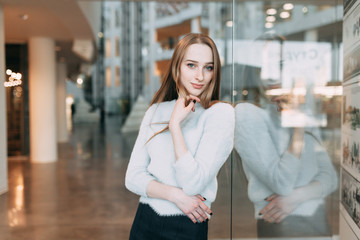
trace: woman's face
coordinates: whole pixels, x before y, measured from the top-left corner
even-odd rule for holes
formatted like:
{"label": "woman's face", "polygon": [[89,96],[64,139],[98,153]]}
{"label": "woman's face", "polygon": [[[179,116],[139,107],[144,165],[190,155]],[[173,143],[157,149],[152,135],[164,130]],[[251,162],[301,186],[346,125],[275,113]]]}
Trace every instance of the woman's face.
{"label": "woman's face", "polygon": [[212,51],[210,47],[204,44],[191,44],[187,49],[184,56],[180,69],[180,81],[183,87],[187,90],[188,94],[198,97],[201,95],[208,86],[213,77],[214,73],[214,67],[213,56]]}

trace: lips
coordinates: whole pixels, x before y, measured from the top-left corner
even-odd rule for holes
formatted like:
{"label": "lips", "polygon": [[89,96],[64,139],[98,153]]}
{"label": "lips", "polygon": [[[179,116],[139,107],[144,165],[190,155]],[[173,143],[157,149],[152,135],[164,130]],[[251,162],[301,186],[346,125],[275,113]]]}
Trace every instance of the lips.
{"label": "lips", "polygon": [[191,83],[192,86],[196,89],[201,89],[203,86],[203,84],[199,84]]}

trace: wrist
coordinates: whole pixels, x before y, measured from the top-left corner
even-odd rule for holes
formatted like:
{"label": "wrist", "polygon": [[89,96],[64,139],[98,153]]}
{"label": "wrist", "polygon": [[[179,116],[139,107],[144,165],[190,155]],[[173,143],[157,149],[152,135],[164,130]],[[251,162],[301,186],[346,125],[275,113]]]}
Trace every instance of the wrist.
{"label": "wrist", "polygon": [[180,123],[178,122],[170,121],[169,124],[169,129],[171,132],[178,131],[180,128]]}
{"label": "wrist", "polygon": [[170,186],[169,189],[167,197],[167,200],[171,202],[176,204],[177,200],[177,198],[179,195],[179,190],[180,190],[179,188]]}
{"label": "wrist", "polygon": [[303,202],[304,202],[304,193],[301,188],[296,188],[298,189],[295,189],[292,195],[292,202],[297,206]]}

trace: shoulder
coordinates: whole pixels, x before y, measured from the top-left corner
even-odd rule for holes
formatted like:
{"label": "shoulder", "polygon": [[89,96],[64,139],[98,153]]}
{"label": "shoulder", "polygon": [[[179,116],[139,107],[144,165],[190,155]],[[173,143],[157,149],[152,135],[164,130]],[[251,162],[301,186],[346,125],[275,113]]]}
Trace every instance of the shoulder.
{"label": "shoulder", "polygon": [[248,111],[255,112],[259,112],[263,110],[259,107],[253,104],[244,102],[245,103],[238,103],[235,107],[235,111],[237,112]]}
{"label": "shoulder", "polygon": [[171,101],[167,101],[158,103],[151,104],[147,111],[147,112],[152,113],[154,114],[155,112],[158,113],[172,111],[172,108],[173,110],[175,104],[175,100]]}
{"label": "shoulder", "polygon": [[226,126],[232,129],[235,124],[235,115],[233,106],[230,104],[222,102],[218,102],[210,107],[210,108],[206,109],[204,115],[207,123],[212,125],[213,126],[224,127]]}
{"label": "shoulder", "polygon": [[169,120],[175,104],[175,100],[171,101],[167,101],[159,103],[155,103],[150,106],[146,112],[145,117],[148,121],[153,122],[164,122],[169,121]]}
{"label": "shoulder", "polygon": [[232,105],[228,103],[224,102],[218,102],[214,104],[209,108],[206,110],[211,114],[230,115],[234,115],[234,109]]}
{"label": "shoulder", "polygon": [[240,119],[245,121],[247,120],[254,121],[262,119],[264,114],[265,110],[253,104],[249,103],[240,103],[235,106],[235,114],[237,119]]}

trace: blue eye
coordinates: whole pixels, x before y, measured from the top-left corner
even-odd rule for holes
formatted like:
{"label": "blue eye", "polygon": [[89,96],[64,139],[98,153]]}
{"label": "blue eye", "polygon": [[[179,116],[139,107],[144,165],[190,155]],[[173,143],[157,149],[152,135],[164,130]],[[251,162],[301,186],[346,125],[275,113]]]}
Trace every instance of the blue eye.
{"label": "blue eye", "polygon": [[211,71],[215,68],[212,66],[208,66],[207,65],[206,70]]}
{"label": "blue eye", "polygon": [[194,64],[190,63],[188,63],[187,66],[191,68],[194,68],[196,66]]}

